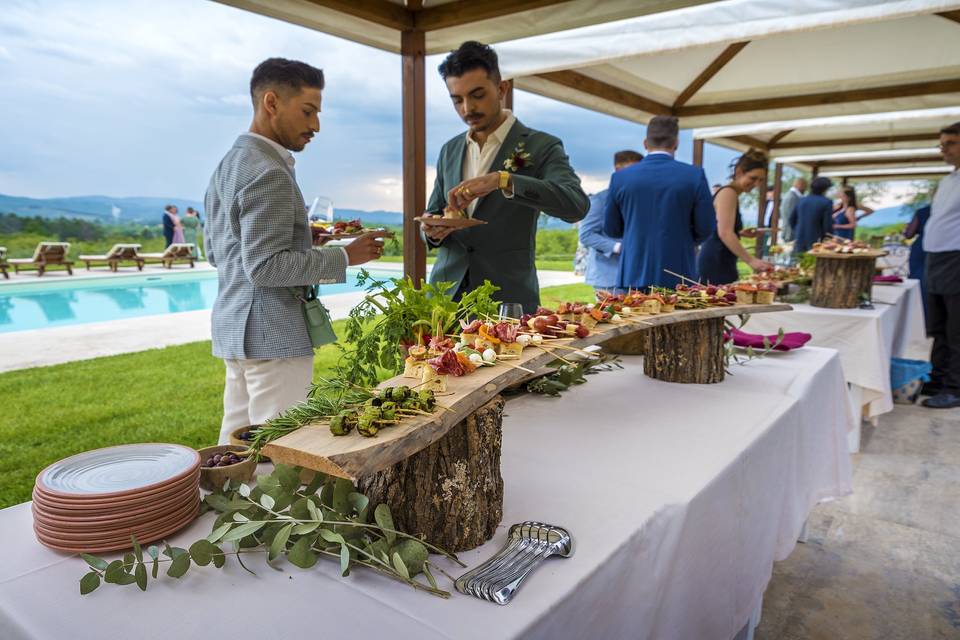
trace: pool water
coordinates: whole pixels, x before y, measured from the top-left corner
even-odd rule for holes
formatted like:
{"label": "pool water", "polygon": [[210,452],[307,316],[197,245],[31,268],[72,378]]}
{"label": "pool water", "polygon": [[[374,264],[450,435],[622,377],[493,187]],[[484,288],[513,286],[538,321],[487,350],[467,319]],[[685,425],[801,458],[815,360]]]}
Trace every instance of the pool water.
{"label": "pool water", "polygon": [[[143,316],[211,309],[217,294],[218,286],[216,271],[125,276],[92,280],[59,281],[55,283],[11,284],[0,287],[0,333],[98,322]],[[348,269],[346,283],[321,286],[321,296],[358,291],[356,284],[357,269]],[[378,279],[400,276],[399,272],[370,272]]]}

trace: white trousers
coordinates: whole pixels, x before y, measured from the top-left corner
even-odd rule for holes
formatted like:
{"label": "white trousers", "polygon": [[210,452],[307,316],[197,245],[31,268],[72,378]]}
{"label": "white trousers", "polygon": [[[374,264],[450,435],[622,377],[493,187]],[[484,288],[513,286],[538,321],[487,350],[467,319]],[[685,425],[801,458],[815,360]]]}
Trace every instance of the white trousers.
{"label": "white trousers", "polygon": [[312,380],[313,366],[313,356],[264,360],[225,360],[226,372],[224,395],[224,411],[218,444],[228,444],[231,431],[243,426],[258,425],[300,402],[305,400]]}

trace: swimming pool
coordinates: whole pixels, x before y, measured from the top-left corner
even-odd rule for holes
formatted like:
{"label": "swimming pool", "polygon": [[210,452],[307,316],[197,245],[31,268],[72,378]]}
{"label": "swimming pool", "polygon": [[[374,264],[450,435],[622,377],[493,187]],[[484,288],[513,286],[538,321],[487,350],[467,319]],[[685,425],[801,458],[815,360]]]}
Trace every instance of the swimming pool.
{"label": "swimming pool", "polygon": [[[8,284],[0,287],[0,333],[47,328],[170,313],[211,309],[216,296],[218,287],[216,271],[205,270],[200,272],[145,274],[86,280],[81,279],[31,284]],[[347,269],[347,283],[321,286],[321,296],[358,291],[356,284],[357,269]],[[378,278],[400,277],[400,272],[382,271],[371,271],[371,275]]]}

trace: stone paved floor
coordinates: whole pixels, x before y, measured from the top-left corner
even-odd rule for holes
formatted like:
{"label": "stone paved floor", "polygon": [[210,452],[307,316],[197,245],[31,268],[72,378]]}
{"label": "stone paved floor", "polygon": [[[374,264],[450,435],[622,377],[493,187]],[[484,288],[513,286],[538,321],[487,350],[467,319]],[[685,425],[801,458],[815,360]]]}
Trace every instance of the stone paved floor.
{"label": "stone paved floor", "polygon": [[861,454],[854,455],[854,493],[846,498],[816,507],[808,522],[808,543],[799,545],[787,560],[776,564],[765,598],[762,618],[755,637],[759,640],[928,640],[960,637],[960,409],[938,411],[916,406],[896,405],[895,412],[882,417],[878,428],[866,430]]}

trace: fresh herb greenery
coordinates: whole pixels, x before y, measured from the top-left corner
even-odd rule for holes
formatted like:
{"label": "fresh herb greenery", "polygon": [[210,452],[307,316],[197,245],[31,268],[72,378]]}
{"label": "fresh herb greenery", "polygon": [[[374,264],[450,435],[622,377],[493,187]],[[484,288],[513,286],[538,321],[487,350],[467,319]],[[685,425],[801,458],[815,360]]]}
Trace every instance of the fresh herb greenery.
{"label": "fresh herb greenery", "polygon": [[418,288],[410,278],[400,279],[377,280],[364,270],[358,277],[358,286],[367,285],[367,294],[361,302],[349,312],[344,339],[352,348],[343,347],[344,354],[338,367],[338,378],[364,386],[374,386],[382,379],[400,373],[405,355],[401,350],[401,345],[422,344],[430,337],[449,335],[459,332],[459,321],[475,317],[496,315],[498,303],[491,297],[499,288],[487,281],[463,296],[459,302],[453,300],[454,283],[445,282],[433,284],[422,282]]}
{"label": "fresh herb greenery", "polygon": [[[338,559],[342,576],[348,576],[352,567],[362,566],[436,596],[447,598],[451,594],[439,588],[431,570],[430,553],[439,553],[464,566],[454,555],[396,529],[389,508],[383,503],[372,509],[367,497],[357,492],[350,480],[317,474],[308,486],[302,486],[299,467],[277,465],[271,474],[258,476],[254,488],[243,484],[233,485],[228,481],[222,490],[205,496],[204,507],[217,513],[211,534],[185,549],[168,545],[143,547],[131,536],[133,551],[112,562],[90,554],[80,554],[91,569],[79,581],[82,596],[96,590],[102,582],[122,585],[135,584],[145,592],[150,578],[157,579],[161,562],[167,565],[166,576],[180,579],[193,566],[223,568],[228,556],[234,556],[243,568],[253,573],[242,561],[241,555],[266,552],[268,564],[276,565],[283,556],[293,565],[305,569],[313,567],[321,556]],[[414,578],[422,574],[427,582]],[[223,549],[228,543],[233,550]]]}

